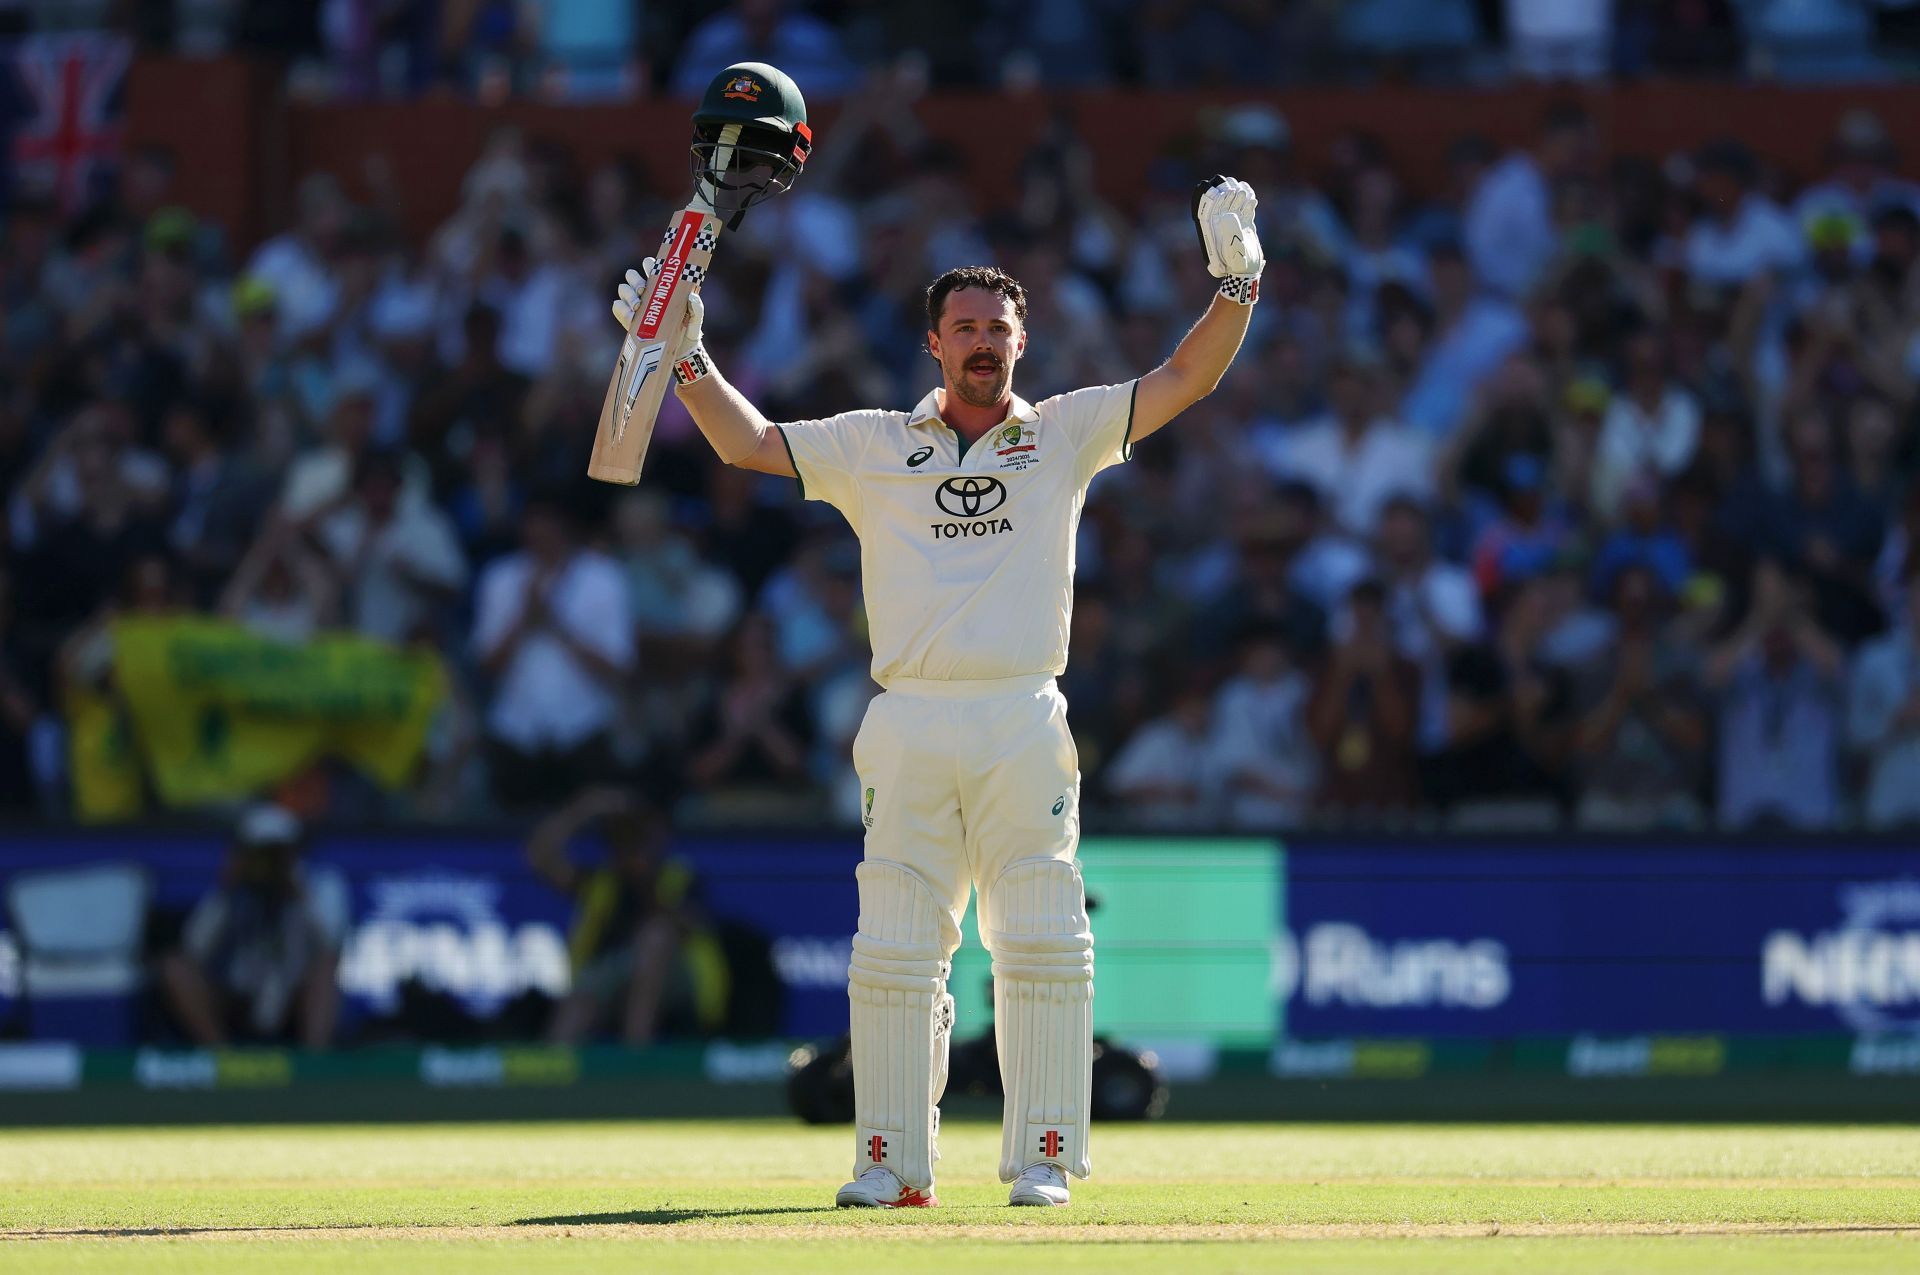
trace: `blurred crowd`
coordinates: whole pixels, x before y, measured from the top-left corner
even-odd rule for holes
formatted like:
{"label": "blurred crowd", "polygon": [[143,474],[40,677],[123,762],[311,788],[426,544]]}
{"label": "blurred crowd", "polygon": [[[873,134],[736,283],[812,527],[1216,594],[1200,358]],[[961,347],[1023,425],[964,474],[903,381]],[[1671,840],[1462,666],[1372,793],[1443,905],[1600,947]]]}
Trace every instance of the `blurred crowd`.
{"label": "blurred crowd", "polygon": [[[1376,137],[1343,137],[1326,171],[1301,171],[1283,114],[1255,105],[1204,116],[1199,134],[1157,158],[1139,206],[1111,207],[1093,195],[1090,152],[1062,115],[1022,159],[1018,203],[985,207],[952,153],[899,108],[911,70],[863,80],[794,192],[755,210],[705,283],[707,341],[719,367],[776,421],[916,401],[937,375],[923,348],[923,288],[949,265],[997,261],[1030,289],[1032,343],[1015,379],[1027,399],[1152,368],[1211,297],[1187,208],[1197,176],[1228,171],[1256,187],[1269,264],[1246,350],[1219,390],[1095,484],[1082,526],[1068,695],[1093,824],[1274,830],[1314,823],[1606,828],[1900,826],[1920,816],[1920,492],[1912,484],[1920,339],[1920,187],[1903,180],[1881,120],[1858,110],[1839,121],[1825,171],[1787,176],[1734,140],[1667,157],[1607,154],[1578,106],[1552,106],[1522,149],[1458,138],[1445,189],[1411,195]],[[849,744],[871,694],[856,546],[840,517],[783,482],[723,467],[670,400],[636,490],[587,483],[583,464],[619,333],[608,312],[614,280],[650,250],[683,187],[501,128],[470,167],[459,208],[423,243],[399,233],[402,180],[374,160],[357,204],[325,173],[302,179],[291,225],[247,252],[174,203],[172,156],[152,149],[127,157],[114,199],[72,216],[30,197],[6,209],[0,261],[0,808],[65,810],[65,689],[109,676],[99,637],[117,614],[219,614],[283,643],[338,629],[443,653],[453,686],[417,783],[397,795],[334,772],[305,808],[334,818],[451,819],[546,808],[587,782],[636,784],[688,821],[858,822]]]}
{"label": "blurred crowd", "polygon": [[725,6],[693,0],[20,0],[0,7],[0,29],[123,26],[149,47],[197,55],[243,50],[285,58],[297,94],[341,98],[449,93],[494,99],[521,92],[580,101],[655,92],[694,96],[721,67],[744,57],[774,62],[821,98],[853,91],[861,69],[905,59],[936,85],[1200,87],[1366,81],[1386,77],[1478,84],[1512,77],[1574,79],[1648,75],[1759,76],[1790,81],[1853,81],[1912,74],[1920,65],[1920,8],[1910,0],[986,0],[966,7],[876,0],[740,0]]}

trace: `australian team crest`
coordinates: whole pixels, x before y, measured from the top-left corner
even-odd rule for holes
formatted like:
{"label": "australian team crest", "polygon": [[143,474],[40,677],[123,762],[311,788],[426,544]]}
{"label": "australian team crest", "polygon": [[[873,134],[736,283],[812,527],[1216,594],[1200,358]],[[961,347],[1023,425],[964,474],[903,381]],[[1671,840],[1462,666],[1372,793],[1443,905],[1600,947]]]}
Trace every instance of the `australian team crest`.
{"label": "australian team crest", "polygon": [[1017,421],[1010,422],[997,431],[993,437],[996,445],[994,455],[1000,459],[999,469],[1020,471],[1038,463],[1036,430]]}
{"label": "australian team crest", "polygon": [[764,87],[751,76],[739,75],[729,80],[723,91],[723,98],[753,102],[757,102]]}

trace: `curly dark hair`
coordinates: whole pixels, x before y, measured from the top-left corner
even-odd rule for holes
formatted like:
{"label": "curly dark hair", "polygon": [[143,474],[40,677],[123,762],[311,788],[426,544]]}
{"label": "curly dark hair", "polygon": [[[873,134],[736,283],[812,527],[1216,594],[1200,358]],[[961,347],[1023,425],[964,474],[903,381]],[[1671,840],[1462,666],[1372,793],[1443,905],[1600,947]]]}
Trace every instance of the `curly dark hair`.
{"label": "curly dark hair", "polygon": [[1024,321],[1028,313],[1026,289],[1010,275],[995,266],[966,266],[948,270],[933,281],[926,292],[926,309],[929,329],[937,332],[947,298],[951,293],[963,289],[976,289],[997,293],[1012,303],[1016,317]]}

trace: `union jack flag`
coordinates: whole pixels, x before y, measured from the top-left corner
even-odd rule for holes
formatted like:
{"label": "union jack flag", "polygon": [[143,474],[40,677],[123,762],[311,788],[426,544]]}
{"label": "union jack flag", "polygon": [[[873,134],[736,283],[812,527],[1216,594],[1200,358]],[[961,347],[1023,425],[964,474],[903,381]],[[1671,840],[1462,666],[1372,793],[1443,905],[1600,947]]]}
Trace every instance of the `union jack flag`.
{"label": "union jack flag", "polygon": [[102,33],[31,35],[12,43],[6,55],[19,111],[9,148],[15,186],[50,193],[71,213],[86,204],[94,176],[117,160],[121,141],[126,74],[131,60],[131,43],[125,37]]}

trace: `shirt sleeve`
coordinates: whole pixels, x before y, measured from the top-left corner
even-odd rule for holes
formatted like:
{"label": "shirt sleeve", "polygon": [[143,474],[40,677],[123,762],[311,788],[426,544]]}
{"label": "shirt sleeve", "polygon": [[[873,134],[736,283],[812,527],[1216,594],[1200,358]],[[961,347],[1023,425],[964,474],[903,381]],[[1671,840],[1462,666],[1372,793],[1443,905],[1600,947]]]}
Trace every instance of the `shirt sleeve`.
{"label": "shirt sleeve", "polygon": [[1038,405],[1041,418],[1067,436],[1074,453],[1079,484],[1084,487],[1103,469],[1130,459],[1132,449],[1130,440],[1137,379],[1114,385],[1087,388],[1056,396]]}
{"label": "shirt sleeve", "polygon": [[823,419],[805,420],[778,425],[797,475],[802,496],[806,499],[825,501],[840,510],[857,531],[859,527],[860,498],[858,487],[858,470],[881,414],[872,412],[850,412]]}

